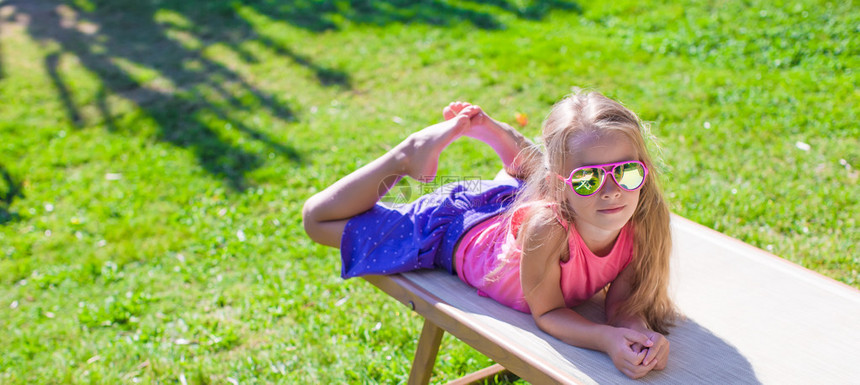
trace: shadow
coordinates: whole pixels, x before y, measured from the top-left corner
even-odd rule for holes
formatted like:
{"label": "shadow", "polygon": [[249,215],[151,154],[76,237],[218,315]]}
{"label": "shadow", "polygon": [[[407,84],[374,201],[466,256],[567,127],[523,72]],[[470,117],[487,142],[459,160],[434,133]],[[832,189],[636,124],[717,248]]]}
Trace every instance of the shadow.
{"label": "shadow", "polygon": [[715,335],[710,330],[690,319],[678,323],[675,327],[670,329],[671,352],[666,370],[660,371],[655,371],[646,376],[644,383],[661,383],[674,382],[680,379],[679,383],[699,383],[704,379],[715,379],[717,383],[730,384],[761,384],[749,360],[730,343]]}
{"label": "shadow", "polygon": [[[5,76],[4,63],[3,46],[3,42],[1,38],[0,40],[0,80],[2,80]],[[3,36],[4,23],[4,19],[1,14],[0,17],[0,36]],[[0,2],[0,5],[2,5],[2,2]]]}
{"label": "shadow", "polygon": [[45,61],[44,65],[51,79],[52,84],[56,90],[66,110],[68,116],[71,121],[76,127],[80,127],[82,121],[79,113],[72,100],[71,94],[65,83],[61,78],[58,69],[59,54],[55,53],[51,53],[45,57]]}
{"label": "shadow", "polygon": [[[566,355],[570,362],[576,365],[585,374],[599,383],[626,384],[690,384],[701,383],[705,378],[710,383],[731,384],[747,384],[754,385],[761,384],[750,362],[737,348],[727,341],[717,336],[703,326],[690,319],[685,319],[670,328],[668,338],[671,344],[671,353],[665,370],[651,372],[643,378],[632,380],[616,369],[609,356],[603,353],[575,348],[544,333],[552,346],[561,351],[577,350],[577,357]],[[598,293],[593,299],[575,308],[577,312],[594,322],[606,324],[603,293]]]}
{"label": "shadow", "polygon": [[[117,125],[109,98],[117,96],[138,105],[158,129],[157,139],[192,151],[203,169],[213,175],[224,179],[233,190],[242,191],[248,187],[244,174],[261,166],[263,162],[261,157],[225,140],[222,128],[235,129],[250,139],[261,142],[273,152],[295,162],[301,162],[302,156],[296,149],[273,139],[267,134],[244,123],[239,115],[258,111],[259,107],[276,118],[285,121],[295,121],[295,115],[286,104],[254,86],[237,72],[170,38],[169,26],[156,22],[156,12],[161,9],[147,3],[107,4],[91,13],[56,1],[7,1],[2,5],[14,7],[11,17],[27,20],[26,31],[40,41],[56,43],[60,48],[45,57],[44,66],[71,122],[78,128],[101,123],[111,132],[127,131],[133,134],[134,128]],[[92,102],[96,113],[85,113],[75,99],[74,79],[63,78],[62,62],[67,55],[78,62],[102,82]],[[240,42],[253,35],[252,28],[234,15],[219,14],[220,18],[204,19],[206,29],[224,25],[236,26],[226,32],[210,33],[208,38],[211,43],[226,41],[228,46],[236,48]],[[160,86],[140,81],[134,67],[157,71],[167,85]],[[332,77],[339,84],[348,84],[348,77],[331,69]]]}
{"label": "shadow", "polygon": [[[280,55],[289,57],[295,62],[311,70],[321,85],[329,87],[332,86],[337,86],[348,89],[352,88],[349,76],[344,72],[316,65],[307,58],[294,52],[283,44],[265,36],[261,36],[257,39],[262,42],[276,53]],[[251,54],[242,49],[246,56],[251,56]]]}
{"label": "shadow", "polygon": [[[443,303],[460,310],[468,320],[480,323],[485,330],[494,330],[495,343],[508,346],[521,346],[521,341],[539,338],[545,341],[548,346],[537,348],[546,364],[564,362],[575,368],[570,373],[577,377],[586,376],[589,380],[581,381],[612,384],[695,384],[703,382],[725,384],[761,384],[749,360],[733,345],[691,319],[680,321],[673,327],[667,337],[671,344],[671,352],[666,369],[651,372],[641,379],[632,380],[616,369],[609,356],[601,352],[574,347],[543,332],[536,325],[531,315],[510,309],[489,298],[478,296],[475,290],[444,270],[422,270],[391,276],[366,276],[367,280],[404,303],[413,301],[416,311],[438,312],[438,310],[424,310],[447,308]],[[605,324],[604,293],[599,293],[590,300],[574,308],[580,314],[593,322]],[[463,328],[453,331],[459,339],[477,349],[482,346],[489,350],[485,353],[493,359],[492,354],[500,354],[497,349],[488,347],[476,336],[474,331]],[[433,294],[428,296],[413,296],[409,293],[417,288]],[[509,354],[501,354],[504,359]],[[526,369],[523,374],[529,375]]]}
{"label": "shadow", "polygon": [[[291,1],[255,0],[240,2],[233,0],[192,1],[177,0],[9,0],[0,4],[7,21],[23,25],[30,36],[48,50],[43,65],[71,123],[78,128],[102,125],[111,132],[134,134],[138,129],[134,123],[123,122],[111,108],[119,98],[141,108],[144,119],[151,119],[157,130],[156,139],[193,152],[202,168],[225,181],[232,189],[242,191],[248,186],[244,175],[264,164],[261,155],[243,149],[235,135],[255,141],[292,162],[302,163],[302,154],[295,148],[244,122],[252,114],[264,113],[280,121],[293,122],[297,117],[284,100],[260,88],[258,81],[236,69],[229,60],[215,59],[205,49],[214,46],[242,62],[255,63],[265,59],[246,43],[258,43],[274,54],[288,59],[311,72],[321,86],[352,90],[350,75],[341,69],[324,66],[300,53],[282,36],[260,26],[262,21],[276,24],[281,22],[314,32],[334,30],[345,24],[385,25],[395,23],[418,23],[440,26],[468,23],[484,30],[505,28],[498,16],[509,14],[519,18],[540,19],[554,9],[581,12],[577,2],[558,0],[509,1],[501,0],[455,2],[438,0],[295,0]],[[67,60],[81,66],[101,84],[94,96],[81,96],[66,68]]]}
{"label": "shadow", "polygon": [[3,165],[0,165],[0,225],[4,225],[9,222],[18,220],[20,217],[17,213],[9,211],[15,197],[24,198],[22,187],[21,183],[14,180],[14,179]]}
{"label": "shadow", "polygon": [[552,0],[542,1],[533,1],[521,6],[516,6],[509,1],[503,0],[485,0],[481,2],[493,5],[517,15],[518,17],[531,20],[539,20],[546,16],[552,9],[559,9],[578,14],[582,14],[583,10],[581,6],[577,3],[572,1]]}
{"label": "shadow", "polygon": [[[578,361],[574,361],[583,372],[602,383],[659,384],[675,383],[684,384],[701,383],[705,378],[709,382],[727,384],[761,384],[749,360],[731,343],[719,337],[690,318],[677,321],[676,325],[670,328],[667,337],[671,344],[671,352],[666,369],[659,371],[653,371],[641,379],[635,380],[630,379],[617,370],[600,369],[589,365],[581,365]],[[593,322],[606,323],[603,303],[605,299],[604,293],[599,293],[589,301],[575,308],[576,311]],[[598,353],[609,365],[613,365],[606,354]],[[561,348],[565,345],[562,341],[554,340]]]}
{"label": "shadow", "polygon": [[115,123],[107,101],[107,93],[103,86],[101,86],[96,96],[96,106],[104,120],[103,122],[109,131],[114,132],[118,131],[118,128]]}
{"label": "shadow", "polygon": [[296,26],[313,31],[335,30],[340,28],[335,20],[344,20],[359,24],[382,25],[394,23],[420,23],[437,26],[446,26],[463,23],[468,23],[478,28],[492,30],[505,28],[504,24],[489,12],[480,10],[482,6],[491,6],[511,13],[518,17],[536,20],[541,18],[554,8],[581,13],[582,9],[576,2],[559,0],[519,2],[515,1],[497,0],[451,2],[438,0],[364,0],[330,1],[297,0],[288,2],[265,1],[267,10],[280,14],[283,19]]}

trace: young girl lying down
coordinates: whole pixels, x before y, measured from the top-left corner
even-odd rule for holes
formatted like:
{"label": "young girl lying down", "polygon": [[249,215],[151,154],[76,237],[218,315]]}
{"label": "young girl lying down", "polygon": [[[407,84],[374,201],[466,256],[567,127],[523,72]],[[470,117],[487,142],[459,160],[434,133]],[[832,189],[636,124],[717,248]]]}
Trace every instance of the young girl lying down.
{"label": "young girl lying down", "polygon": [[[595,92],[578,92],[556,103],[543,124],[543,152],[508,125],[493,120],[477,106],[455,101],[442,111],[446,121],[415,132],[391,150],[308,199],[303,210],[304,227],[313,241],[341,249],[343,278],[374,274],[393,274],[417,269],[440,268],[455,274],[482,294],[514,309],[530,313],[540,329],[572,345],[606,352],[620,371],[634,379],[665,367],[670,349],[665,334],[676,314],[667,293],[670,248],[669,211],[658,185],[657,174],[647,150],[645,128],[635,114],[617,102]],[[378,204],[389,188],[405,175],[426,183],[435,179],[439,156],[450,143],[464,135],[488,143],[502,159],[506,172],[515,177],[499,180],[449,184],[409,204],[397,206]],[[571,309],[609,285],[606,300],[607,325],[591,322]]]}

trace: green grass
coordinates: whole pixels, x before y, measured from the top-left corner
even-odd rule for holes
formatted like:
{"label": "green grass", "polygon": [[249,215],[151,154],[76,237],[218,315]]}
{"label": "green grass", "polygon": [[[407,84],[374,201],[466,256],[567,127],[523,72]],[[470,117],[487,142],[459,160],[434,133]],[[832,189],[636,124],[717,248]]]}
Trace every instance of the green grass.
{"label": "green grass", "polygon": [[[441,107],[454,100],[474,101],[502,120],[513,122],[516,112],[531,117],[523,132],[534,137],[549,106],[576,86],[594,88],[627,104],[650,124],[660,140],[665,188],[674,212],[859,288],[858,171],[860,164],[860,130],[857,125],[860,12],[852,2],[665,2],[617,1],[608,6],[560,0],[428,1],[199,1],[0,1],[0,326],[0,383],[276,383],[388,383],[405,381],[422,320],[361,280],[340,281],[337,251],[310,243],[300,226],[301,205],[311,194],[379,155],[413,131],[441,119]],[[453,144],[443,156],[439,175],[492,177],[501,166],[489,148],[467,140]],[[489,360],[447,336],[432,381],[443,382],[490,364]]]}

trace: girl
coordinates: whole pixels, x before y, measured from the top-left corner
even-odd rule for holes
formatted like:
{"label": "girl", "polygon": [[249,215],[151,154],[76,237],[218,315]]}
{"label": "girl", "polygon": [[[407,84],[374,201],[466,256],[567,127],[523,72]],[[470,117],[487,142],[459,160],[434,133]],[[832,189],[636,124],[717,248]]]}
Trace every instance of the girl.
{"label": "girl", "polygon": [[[540,329],[572,345],[606,352],[620,372],[637,379],[654,369],[662,370],[668,361],[669,341],[663,336],[676,314],[667,292],[670,247],[669,216],[645,142],[646,130],[632,111],[596,92],[578,92],[558,102],[544,121],[542,138],[546,151],[542,152],[513,128],[489,118],[479,107],[456,101],[442,111],[446,121],[416,132],[383,156],[352,173],[310,198],[302,209],[305,229],[314,241],[341,249],[344,278],[372,274],[390,274],[422,268],[443,268],[455,274],[482,294],[520,311],[530,312]],[[478,139],[490,145],[502,159],[506,172],[518,179],[449,184],[409,204],[390,208],[377,202],[404,174],[426,183],[434,179],[441,150],[462,135]],[[608,285],[605,307],[608,324],[596,324],[571,309]]]}

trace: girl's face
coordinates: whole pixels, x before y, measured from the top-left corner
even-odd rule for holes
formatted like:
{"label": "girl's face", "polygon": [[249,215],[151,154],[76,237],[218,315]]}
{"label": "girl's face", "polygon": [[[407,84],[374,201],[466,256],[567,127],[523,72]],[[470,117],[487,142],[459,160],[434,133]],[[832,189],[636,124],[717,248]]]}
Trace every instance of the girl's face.
{"label": "girl's face", "polygon": [[[640,190],[632,191],[625,191],[617,185],[610,175],[606,175],[606,179],[600,190],[593,195],[586,197],[579,196],[565,186],[568,203],[575,214],[575,227],[585,241],[605,242],[614,239],[620,230],[631,218],[638,204]],[[588,134],[574,138],[565,166],[565,176],[578,167],[611,163],[632,160],[638,160],[637,151],[629,139],[619,132],[605,135]]]}

